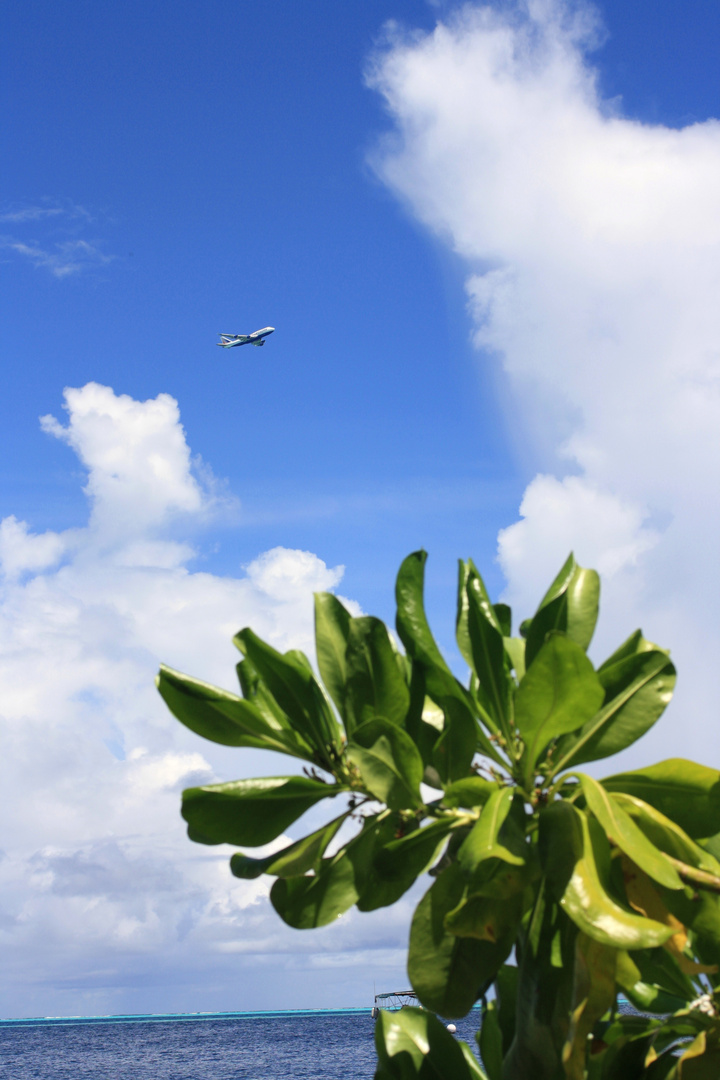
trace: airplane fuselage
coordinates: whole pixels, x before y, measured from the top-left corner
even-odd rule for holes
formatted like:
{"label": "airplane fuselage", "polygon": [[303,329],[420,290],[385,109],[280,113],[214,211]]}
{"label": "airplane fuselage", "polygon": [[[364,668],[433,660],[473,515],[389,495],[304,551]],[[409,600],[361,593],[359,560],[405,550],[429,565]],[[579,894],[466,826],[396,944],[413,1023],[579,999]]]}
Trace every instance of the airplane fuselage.
{"label": "airplane fuselage", "polygon": [[273,333],[275,328],[271,327],[266,327],[247,335],[241,335],[219,334],[222,340],[217,343],[220,347],[227,348],[248,344],[259,346],[264,345],[266,337]]}

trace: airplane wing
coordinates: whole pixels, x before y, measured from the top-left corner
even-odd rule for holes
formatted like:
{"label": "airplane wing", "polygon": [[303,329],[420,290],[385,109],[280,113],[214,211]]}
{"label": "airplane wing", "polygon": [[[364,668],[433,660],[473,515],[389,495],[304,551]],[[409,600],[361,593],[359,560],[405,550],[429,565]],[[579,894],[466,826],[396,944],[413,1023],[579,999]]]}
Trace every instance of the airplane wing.
{"label": "airplane wing", "polygon": [[238,335],[220,334],[221,341],[216,344],[225,348],[242,345],[247,343],[252,339],[247,335]]}
{"label": "airplane wing", "polygon": [[262,339],[254,341],[253,340],[252,344],[257,347],[265,345],[265,341]]}

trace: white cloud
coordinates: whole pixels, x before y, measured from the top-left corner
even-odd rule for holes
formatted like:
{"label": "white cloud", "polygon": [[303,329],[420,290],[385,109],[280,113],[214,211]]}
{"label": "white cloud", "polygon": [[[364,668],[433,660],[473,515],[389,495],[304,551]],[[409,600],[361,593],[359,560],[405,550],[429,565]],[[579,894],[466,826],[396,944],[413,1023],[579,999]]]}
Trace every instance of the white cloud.
{"label": "white cloud", "polygon": [[0,213],[0,223],[6,223],[12,226],[26,226],[29,222],[42,231],[42,236],[0,235],[0,248],[13,253],[30,262],[36,267],[46,269],[58,279],[74,276],[84,271],[106,265],[114,260],[115,256],[107,254],[102,250],[102,243],[95,237],[90,238],[80,235],[87,226],[96,222],[96,216],[84,207],[73,203],[69,200],[44,198],[38,204],[9,207]]}
{"label": "white cloud", "polygon": [[[234,578],[191,570],[192,549],[182,536],[214,510],[213,495],[195,474],[175,400],[165,394],[144,403],[92,383],[66,393],[67,425],[43,417],[44,430],[70,444],[87,470],[88,525],[64,532],[35,534],[12,516],[0,523],[0,555],[4,576],[0,589],[0,769],[5,823],[0,860],[0,930],[7,973],[0,995],[0,1015],[211,1008],[303,1001],[300,985],[282,990],[283,972],[294,955],[357,947],[347,923],[314,940],[286,931],[266,900],[267,882],[239,882],[229,875],[226,850],[199,847],[187,841],[179,811],[180,789],[190,784],[253,774],[276,774],[297,766],[277,755],[227,750],[199,739],[172,719],[152,684],[159,661],[232,688],[237,657],[230,637],[247,624],[278,647],[312,649],[312,591],[337,587],[344,568],[330,568],[314,554],[278,547],[261,555]],[[250,973],[229,953],[240,941],[251,959],[276,948],[265,975]],[[371,947],[366,931],[360,931],[358,947]],[[378,947],[388,948],[388,930],[384,927]]]}
{"label": "white cloud", "polygon": [[[375,154],[375,168],[415,214],[464,260],[477,343],[488,362],[497,356],[510,391],[509,429],[522,428],[539,473],[525,493],[519,522],[500,534],[500,556],[513,602],[536,602],[571,546],[582,563],[605,570],[603,648],[642,621],[647,634],[672,648],[681,672],[674,717],[683,719],[682,744],[667,724],[638,753],[681,751],[707,760],[709,735],[703,719],[715,713],[720,685],[717,662],[720,442],[720,124],[713,119],[676,130],[623,117],[620,102],[603,100],[587,51],[599,40],[592,9],[555,0],[529,0],[515,5],[467,5],[428,35],[393,35],[374,61],[369,80],[385,97],[394,128]],[[718,739],[713,733],[711,755],[717,757]]]}
{"label": "white cloud", "polygon": [[82,240],[67,240],[44,247],[36,241],[27,242],[12,236],[0,236],[0,247],[13,252],[29,260],[35,267],[48,269],[52,275],[60,279],[76,274],[89,268],[105,265],[114,260],[114,256],[103,253],[97,243],[92,243]]}

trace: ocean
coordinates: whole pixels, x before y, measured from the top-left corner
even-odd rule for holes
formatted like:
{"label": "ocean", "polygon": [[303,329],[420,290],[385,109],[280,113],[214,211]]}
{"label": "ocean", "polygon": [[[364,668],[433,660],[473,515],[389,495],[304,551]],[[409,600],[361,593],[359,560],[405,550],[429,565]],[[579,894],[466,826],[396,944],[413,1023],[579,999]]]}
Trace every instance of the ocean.
{"label": "ocean", "polygon": [[[375,1068],[374,1024],[369,1008],[361,1010],[240,1014],[217,1014],[163,1017],[74,1018],[25,1021],[0,1021],[0,1075],[3,1080],[372,1080]],[[457,1035],[473,1046],[479,1015],[475,1009],[469,1018],[457,1021]]]}

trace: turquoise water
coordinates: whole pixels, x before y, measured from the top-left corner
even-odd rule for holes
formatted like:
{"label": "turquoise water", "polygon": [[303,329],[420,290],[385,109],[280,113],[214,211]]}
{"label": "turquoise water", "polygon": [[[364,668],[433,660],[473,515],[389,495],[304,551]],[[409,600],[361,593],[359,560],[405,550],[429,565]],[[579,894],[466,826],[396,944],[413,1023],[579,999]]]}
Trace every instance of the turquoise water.
{"label": "turquoise water", "polygon": [[[372,1080],[375,1069],[374,1022],[368,1009],[267,1013],[45,1018],[0,1021],[0,1074],[4,1080]],[[457,1022],[458,1036],[473,1045],[477,1013]]]}

